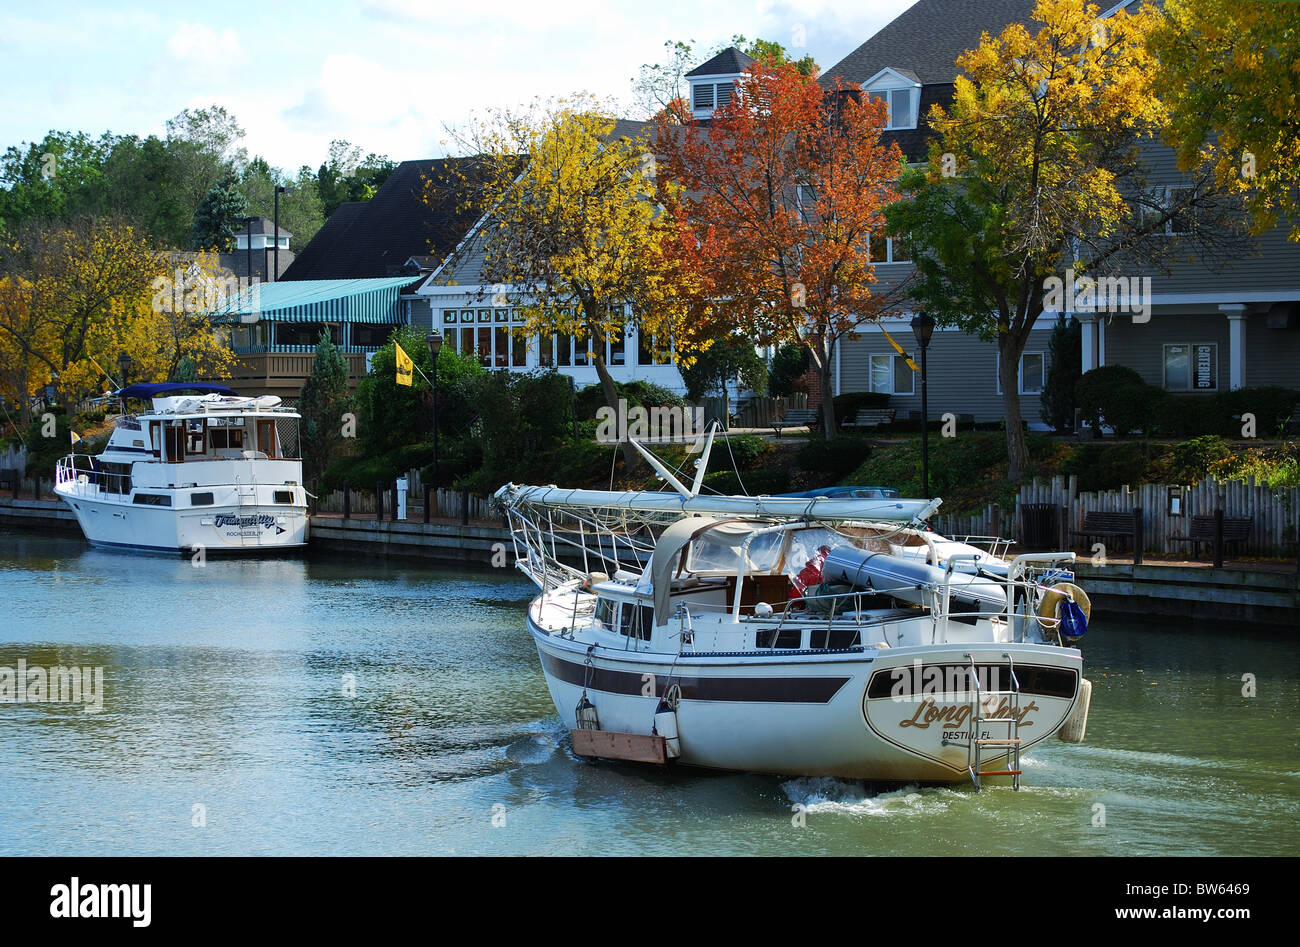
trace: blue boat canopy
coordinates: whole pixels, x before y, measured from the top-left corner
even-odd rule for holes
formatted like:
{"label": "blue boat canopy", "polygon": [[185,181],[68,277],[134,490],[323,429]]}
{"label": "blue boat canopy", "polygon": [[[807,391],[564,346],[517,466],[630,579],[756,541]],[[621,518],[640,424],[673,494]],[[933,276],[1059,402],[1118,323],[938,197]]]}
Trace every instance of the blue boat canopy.
{"label": "blue boat canopy", "polygon": [[170,382],[150,383],[132,384],[119,390],[115,393],[117,397],[147,399],[182,392],[213,393],[237,396],[237,392],[225,385],[202,383]]}

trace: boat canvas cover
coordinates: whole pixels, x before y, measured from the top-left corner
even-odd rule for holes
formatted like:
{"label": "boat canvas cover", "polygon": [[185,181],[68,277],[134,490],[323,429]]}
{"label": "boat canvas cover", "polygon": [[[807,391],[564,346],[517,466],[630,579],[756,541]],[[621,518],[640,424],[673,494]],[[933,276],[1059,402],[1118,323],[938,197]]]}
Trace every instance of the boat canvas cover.
{"label": "boat canvas cover", "polygon": [[553,486],[518,486],[510,483],[499,490],[494,497],[508,508],[526,505],[556,509],[586,509],[601,508],[687,516],[695,514],[729,517],[752,517],[834,522],[863,521],[909,523],[923,519],[933,513],[941,501],[918,499],[816,498],[748,497],[728,495],[701,495],[685,497],[677,493],[646,491],[606,491],[560,488]]}

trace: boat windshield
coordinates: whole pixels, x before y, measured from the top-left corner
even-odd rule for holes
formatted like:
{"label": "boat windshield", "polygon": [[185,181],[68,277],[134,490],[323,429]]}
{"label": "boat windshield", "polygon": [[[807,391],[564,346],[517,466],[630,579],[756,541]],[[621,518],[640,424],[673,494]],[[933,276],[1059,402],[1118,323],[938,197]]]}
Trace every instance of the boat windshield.
{"label": "boat windshield", "polygon": [[[741,544],[753,528],[741,530],[716,527],[693,540],[686,565],[689,571],[698,574],[734,574],[740,567]],[[778,562],[785,538],[782,532],[756,534],[749,545],[746,568],[746,572],[759,572],[770,571]]]}

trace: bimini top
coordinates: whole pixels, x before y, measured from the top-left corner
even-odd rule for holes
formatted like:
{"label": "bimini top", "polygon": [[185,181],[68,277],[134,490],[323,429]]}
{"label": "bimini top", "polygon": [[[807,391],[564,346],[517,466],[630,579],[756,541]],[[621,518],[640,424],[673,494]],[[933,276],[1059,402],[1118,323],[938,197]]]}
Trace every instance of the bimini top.
{"label": "bimini top", "polygon": [[143,383],[126,386],[115,393],[117,397],[126,398],[151,399],[155,397],[184,392],[210,393],[237,396],[237,392],[227,386],[216,384],[180,382],[164,382],[162,383]]}
{"label": "bimini top", "polygon": [[735,495],[701,495],[685,497],[677,493],[646,491],[602,491],[508,484],[497,491],[496,499],[507,507],[526,505],[555,508],[580,509],[603,508],[687,516],[693,514],[739,517],[767,517],[816,521],[875,521],[908,523],[928,517],[938,508],[941,500],[877,498],[798,498],[763,496],[752,497]]}

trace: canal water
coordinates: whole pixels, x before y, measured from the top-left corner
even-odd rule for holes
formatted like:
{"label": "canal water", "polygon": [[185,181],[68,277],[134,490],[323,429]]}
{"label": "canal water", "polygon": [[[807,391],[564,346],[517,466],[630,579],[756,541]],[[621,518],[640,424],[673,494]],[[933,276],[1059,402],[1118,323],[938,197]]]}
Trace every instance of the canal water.
{"label": "canal water", "polygon": [[1156,626],[1140,620],[1098,622],[1085,641],[1087,672],[1095,686],[1086,744],[1051,741],[1026,759],[1025,790],[870,786],[850,781],[707,773],[580,761],[572,756],[521,622],[533,587],[511,570],[460,572],[362,558],[207,562],[96,551],[80,541],[0,533],[0,668],[102,667],[102,693],[89,675],[82,700],[103,699],[98,712],[65,703],[0,702],[0,855],[475,854],[761,854],[1300,855],[1300,665],[1294,640],[1243,628]]}

